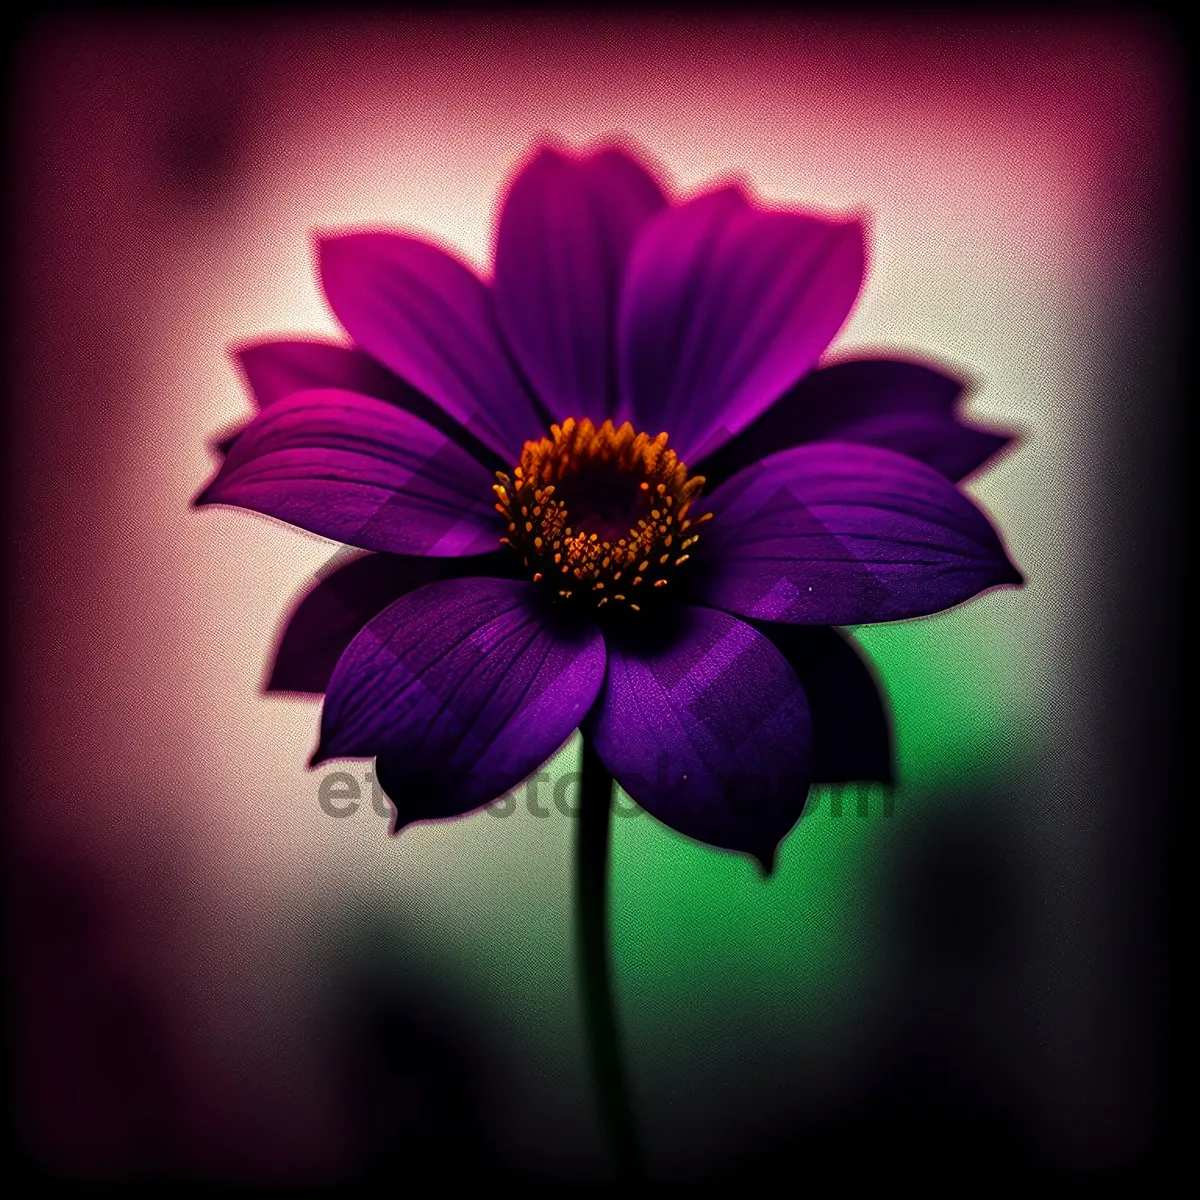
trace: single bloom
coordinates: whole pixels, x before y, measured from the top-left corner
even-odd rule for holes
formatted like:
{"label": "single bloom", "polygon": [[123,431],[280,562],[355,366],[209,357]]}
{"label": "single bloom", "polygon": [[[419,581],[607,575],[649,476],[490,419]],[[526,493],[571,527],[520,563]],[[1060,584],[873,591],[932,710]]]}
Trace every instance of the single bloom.
{"label": "single bloom", "polygon": [[220,469],[196,502],[242,506],[367,552],[325,575],[295,608],[277,649],[269,689],[325,694],[314,759],[375,758],[377,778],[396,808],[396,824],[461,815],[493,801],[537,769],[581,725],[614,779],[651,815],[699,842],[752,855],[769,871],[779,842],[798,820],[811,783],[892,779],[889,719],[869,666],[839,627],[931,615],[1021,577],[987,518],[955,485],[1011,440],[958,418],[961,383],[926,365],[882,358],[818,364],[851,312],[864,280],[865,236],[861,222],[761,206],[735,185],[674,202],[642,162],[616,147],[581,154],[546,146],[516,175],[501,210],[491,281],[439,247],[405,233],[348,233],[319,240],[320,283],[350,342],[266,341],[237,352],[259,412],[225,444]]}

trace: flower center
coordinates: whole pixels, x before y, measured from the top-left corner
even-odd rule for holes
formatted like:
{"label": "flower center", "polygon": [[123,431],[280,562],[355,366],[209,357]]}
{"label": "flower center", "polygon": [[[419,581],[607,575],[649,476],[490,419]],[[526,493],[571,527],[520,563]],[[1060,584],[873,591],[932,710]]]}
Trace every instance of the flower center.
{"label": "flower center", "polygon": [[635,434],[629,422],[616,429],[610,420],[596,428],[591,421],[570,419],[552,426],[549,437],[527,442],[512,477],[497,471],[496,508],[508,520],[507,535],[499,539],[522,555],[536,582],[547,581],[563,600],[582,599],[600,608],[610,603],[637,612],[664,588],[690,558],[689,550],[699,538],[696,528],[712,514],[692,519],[688,514],[704,483],[704,476],[689,476],[685,465],[667,445],[668,435]]}

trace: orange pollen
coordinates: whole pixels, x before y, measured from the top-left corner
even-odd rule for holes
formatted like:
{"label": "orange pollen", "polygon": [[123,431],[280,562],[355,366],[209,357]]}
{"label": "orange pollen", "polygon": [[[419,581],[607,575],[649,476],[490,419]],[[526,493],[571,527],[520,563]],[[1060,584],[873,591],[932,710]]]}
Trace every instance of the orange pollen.
{"label": "orange pollen", "polygon": [[700,538],[696,527],[712,516],[708,512],[694,519],[688,515],[705,482],[703,475],[689,476],[685,465],[667,445],[668,435],[636,434],[628,421],[616,429],[610,420],[597,427],[589,420],[568,419],[551,427],[549,437],[527,442],[512,476],[497,471],[496,508],[507,520],[507,533],[500,540],[521,554],[536,583],[544,580],[560,598],[583,600],[599,609],[607,603],[640,612],[640,604],[628,602],[624,590],[614,592],[613,587],[625,572],[633,575],[634,599],[644,602],[678,575],[691,555],[678,550],[693,547]]}

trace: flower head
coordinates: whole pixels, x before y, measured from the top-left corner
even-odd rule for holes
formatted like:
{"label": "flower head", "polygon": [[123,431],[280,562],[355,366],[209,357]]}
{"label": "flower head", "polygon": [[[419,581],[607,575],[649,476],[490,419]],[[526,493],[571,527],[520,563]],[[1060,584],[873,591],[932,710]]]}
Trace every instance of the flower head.
{"label": "flower head", "polygon": [[582,723],[612,776],[650,813],[685,835],[770,862],[815,782],[891,777],[888,725],[871,673],[837,626],[925,616],[1021,578],[984,514],[954,485],[1010,439],[963,423],[954,412],[962,385],[929,367],[886,359],[817,366],[860,293],[865,261],[862,223],[762,207],[731,186],[673,204],[643,164],[616,148],[580,155],[544,148],[515,177],[502,210],[491,282],[429,242],[401,234],[353,233],[320,242],[324,294],[353,343],[265,342],[239,352],[259,412],[229,444],[219,471],[197,501],[246,507],[370,552],[321,580],[296,608],[278,649],[271,688],[326,693],[315,760],[370,756],[402,824],[470,812],[528,777]]}

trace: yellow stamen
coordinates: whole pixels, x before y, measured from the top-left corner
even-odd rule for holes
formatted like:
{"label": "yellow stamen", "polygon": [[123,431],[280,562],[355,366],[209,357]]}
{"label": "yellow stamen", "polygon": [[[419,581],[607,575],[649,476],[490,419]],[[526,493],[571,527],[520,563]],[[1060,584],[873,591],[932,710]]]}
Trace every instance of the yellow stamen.
{"label": "yellow stamen", "polygon": [[[702,476],[689,476],[686,466],[668,446],[668,434],[635,433],[628,421],[617,428],[609,420],[597,427],[590,420],[569,418],[550,427],[550,436],[527,442],[511,476],[496,472],[496,507],[508,520],[507,536],[500,540],[521,554],[539,584],[551,570],[591,585],[585,592],[598,609],[607,603],[606,584],[615,584],[627,570],[634,586],[642,585],[653,561],[663,576],[652,581],[660,589],[691,556],[685,552],[699,539],[694,531],[672,553],[675,527],[683,531],[707,518],[684,519],[706,482]],[[613,509],[620,513],[624,495],[628,501],[628,528],[614,529]],[[573,589],[557,589],[561,599],[579,598]],[[641,611],[640,606],[630,603],[629,610]]]}

